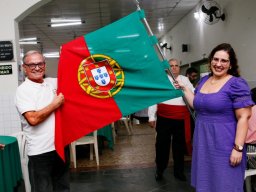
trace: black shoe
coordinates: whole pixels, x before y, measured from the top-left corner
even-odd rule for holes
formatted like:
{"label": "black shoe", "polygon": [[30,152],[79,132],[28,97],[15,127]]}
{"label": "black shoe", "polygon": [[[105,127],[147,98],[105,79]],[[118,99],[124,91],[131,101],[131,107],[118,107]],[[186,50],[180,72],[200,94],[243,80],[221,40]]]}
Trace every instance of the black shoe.
{"label": "black shoe", "polygon": [[174,177],[179,180],[182,181],[187,181],[187,180],[186,176],[182,173],[174,173]]}
{"label": "black shoe", "polygon": [[159,181],[163,179],[163,172],[157,170],[155,174],[155,180],[158,181]]}

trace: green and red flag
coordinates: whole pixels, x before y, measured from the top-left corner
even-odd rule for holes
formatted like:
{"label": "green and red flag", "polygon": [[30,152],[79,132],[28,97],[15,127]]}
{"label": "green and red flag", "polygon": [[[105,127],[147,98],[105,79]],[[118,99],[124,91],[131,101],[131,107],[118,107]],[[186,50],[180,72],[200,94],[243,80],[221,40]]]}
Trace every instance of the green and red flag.
{"label": "green and red flag", "polygon": [[143,24],[144,12],[140,10],[133,13],[113,23],[93,32],[62,45],[58,70],[58,93],[63,93],[65,98],[65,103],[56,113],[55,147],[59,155],[63,157],[63,150],[64,146],[85,135],[118,120],[122,117],[136,112],[154,104],[173,98],[181,96],[182,91],[174,89],[167,76],[165,69],[169,66],[167,61],[161,61],[156,51],[154,45],[158,42],[154,36],[149,36],[147,30]]}

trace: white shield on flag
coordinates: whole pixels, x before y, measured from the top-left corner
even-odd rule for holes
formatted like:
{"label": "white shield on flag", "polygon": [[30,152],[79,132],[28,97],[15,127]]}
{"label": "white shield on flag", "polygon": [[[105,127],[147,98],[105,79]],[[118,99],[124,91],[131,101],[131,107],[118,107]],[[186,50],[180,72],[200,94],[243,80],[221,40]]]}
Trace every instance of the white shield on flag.
{"label": "white shield on flag", "polygon": [[98,84],[100,86],[106,86],[108,85],[110,81],[110,77],[108,72],[105,66],[101,66],[103,67],[96,68],[91,70],[92,75],[97,85]]}

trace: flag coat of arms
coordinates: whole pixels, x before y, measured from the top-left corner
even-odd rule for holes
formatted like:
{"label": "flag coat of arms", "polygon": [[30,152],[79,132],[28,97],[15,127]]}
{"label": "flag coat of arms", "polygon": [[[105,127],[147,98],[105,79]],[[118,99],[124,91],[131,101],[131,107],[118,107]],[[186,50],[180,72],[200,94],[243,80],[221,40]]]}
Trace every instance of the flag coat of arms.
{"label": "flag coat of arms", "polygon": [[62,45],[58,69],[58,93],[63,93],[65,98],[65,102],[61,108],[57,110],[56,115],[55,146],[59,155],[63,158],[64,154],[64,146],[83,136],[107,125],[125,116],[146,108],[151,105],[165,101],[182,95],[182,91],[174,89],[167,76],[165,69],[169,66],[167,61],[161,61],[154,47],[158,40],[153,36],[149,36],[142,20],[145,16],[143,11],[139,10],[109,25]]}

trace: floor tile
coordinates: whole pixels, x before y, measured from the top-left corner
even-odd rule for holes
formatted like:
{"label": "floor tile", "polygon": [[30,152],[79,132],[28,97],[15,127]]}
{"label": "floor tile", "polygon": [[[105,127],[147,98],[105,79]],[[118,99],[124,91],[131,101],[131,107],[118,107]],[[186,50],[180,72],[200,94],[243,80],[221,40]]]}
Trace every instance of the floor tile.
{"label": "floor tile", "polygon": [[171,155],[169,167],[165,172],[163,181],[156,182],[154,176],[155,170],[154,166],[155,151],[154,147],[155,143],[155,130],[151,128],[145,123],[139,125],[135,125],[133,129],[133,135],[127,135],[127,131],[122,126],[118,128],[117,132],[116,143],[113,150],[104,147],[100,156],[100,166],[96,167],[96,161],[89,161],[89,155],[78,158],[78,169],[71,169],[71,192],[115,192],[165,192],[169,191],[178,192],[192,192],[193,190],[189,183],[190,173],[190,157],[186,157],[186,171],[185,173],[188,179],[188,182],[182,182],[174,178],[173,173]]}

